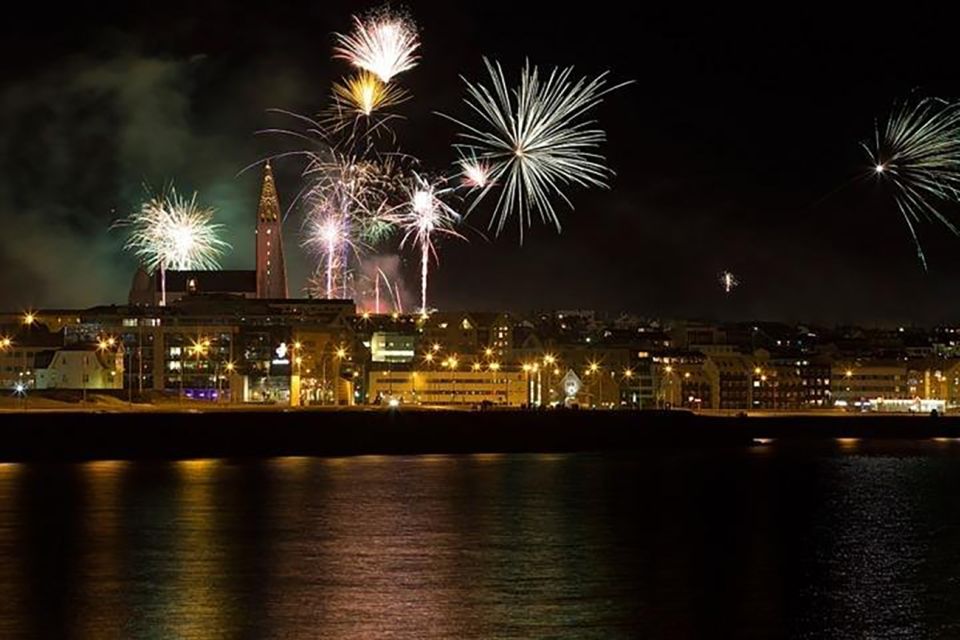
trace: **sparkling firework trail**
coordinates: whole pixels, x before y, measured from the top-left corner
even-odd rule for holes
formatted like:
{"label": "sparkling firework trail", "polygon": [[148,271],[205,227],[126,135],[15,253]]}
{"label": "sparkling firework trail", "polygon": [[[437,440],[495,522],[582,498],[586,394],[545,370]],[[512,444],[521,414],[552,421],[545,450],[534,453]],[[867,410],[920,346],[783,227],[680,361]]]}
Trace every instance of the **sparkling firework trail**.
{"label": "sparkling firework trail", "polygon": [[416,66],[418,59],[416,52],[420,45],[416,24],[406,17],[388,10],[382,10],[362,18],[354,16],[354,30],[349,34],[335,34],[337,45],[335,49],[335,57],[345,59],[355,66],[375,74],[382,82],[389,83],[393,77]]}
{"label": "sparkling firework trail", "polygon": [[720,276],[720,283],[725,292],[729,294],[735,288],[740,284],[738,280],[734,274],[728,271],[723,271]]}
{"label": "sparkling firework trail", "polygon": [[160,270],[162,293],[161,304],[166,304],[165,287],[165,271],[170,268],[177,270],[207,270],[219,268],[218,258],[230,245],[218,237],[223,225],[212,222],[215,209],[199,206],[196,193],[188,200],[180,196],[172,186],[169,193],[152,197],[142,204],[140,211],[116,223],[116,227],[130,227],[130,233],[124,247],[139,257],[147,270]]}
{"label": "sparkling firework trail", "polygon": [[873,175],[892,186],[897,206],[908,227],[922,265],[926,271],[927,264],[917,231],[917,225],[922,221],[938,221],[955,234],[960,234],[957,227],[942,210],[943,205],[954,206],[960,203],[960,103],[934,98],[924,98],[914,104],[905,103],[894,109],[882,127],[878,123],[873,141],[862,145],[871,160]]}
{"label": "sparkling firework trail", "polygon": [[333,300],[338,280],[345,285],[345,271],[350,252],[356,253],[360,250],[353,236],[348,215],[339,211],[328,209],[312,214],[308,220],[306,237],[303,245],[315,250],[325,265],[325,297]]}
{"label": "sparkling firework trail", "polygon": [[414,172],[408,189],[408,202],[397,208],[392,215],[392,220],[402,230],[401,249],[408,244],[416,245],[420,249],[421,267],[421,312],[424,316],[428,313],[427,290],[430,257],[438,258],[434,242],[434,234],[444,235],[466,239],[453,228],[462,217],[441,199],[452,193],[453,188],[439,188]]}
{"label": "sparkling firework trail", "polygon": [[503,185],[491,222],[499,235],[507,220],[516,213],[522,241],[524,227],[530,227],[532,214],[535,210],[543,221],[553,223],[559,232],[561,225],[550,198],[555,195],[573,208],[564,190],[568,185],[605,188],[612,172],[605,164],[605,158],[594,151],[605,139],[604,132],[582,117],[601,102],[604,95],[629,83],[608,87],[606,72],[591,80],[573,77],[573,68],[553,69],[542,78],[538,68],[527,63],[521,71],[519,88],[511,90],[499,63],[484,59],[493,88],[464,80],[467,92],[466,104],[480,117],[480,124],[474,125],[444,115],[463,128],[457,148],[468,156],[489,163],[491,168],[482,188],[470,208],[475,207],[489,192],[494,184]]}

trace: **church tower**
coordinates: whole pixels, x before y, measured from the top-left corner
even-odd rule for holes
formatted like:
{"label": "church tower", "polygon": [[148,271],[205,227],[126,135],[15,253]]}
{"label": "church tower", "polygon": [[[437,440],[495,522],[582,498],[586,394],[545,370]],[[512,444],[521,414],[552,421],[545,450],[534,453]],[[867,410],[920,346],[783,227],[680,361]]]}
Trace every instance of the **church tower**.
{"label": "church tower", "polygon": [[271,168],[269,162],[265,166],[263,183],[257,215],[256,242],[256,262],[257,298],[287,299],[287,290],[285,266],[282,243],[282,217],[279,201]]}

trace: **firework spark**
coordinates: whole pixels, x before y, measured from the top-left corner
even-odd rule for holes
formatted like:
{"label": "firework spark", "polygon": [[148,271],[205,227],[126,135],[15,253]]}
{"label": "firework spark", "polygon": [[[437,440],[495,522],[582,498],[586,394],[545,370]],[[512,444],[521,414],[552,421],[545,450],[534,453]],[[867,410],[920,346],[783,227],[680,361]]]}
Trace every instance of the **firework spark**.
{"label": "firework spark", "polygon": [[399,14],[384,10],[378,13],[362,18],[354,16],[354,29],[349,35],[335,34],[338,45],[335,49],[335,57],[347,60],[354,66],[372,73],[385,83],[389,83],[393,77],[416,66],[419,59],[416,52],[420,45],[416,25],[409,19]]}
{"label": "firework spark", "polygon": [[327,299],[333,299],[338,281],[345,287],[345,274],[350,252],[356,253],[360,250],[352,231],[348,215],[341,211],[325,209],[313,214],[308,218],[307,231],[304,246],[316,250],[325,266],[325,293]]}
{"label": "firework spark", "polygon": [[728,271],[725,271],[720,274],[720,283],[725,293],[729,293],[740,284],[738,280],[734,274]]}
{"label": "firework spark", "polygon": [[408,99],[409,94],[401,88],[384,82],[371,72],[362,70],[341,82],[333,85],[334,97],[338,110],[345,110],[355,114],[369,117],[375,112],[398,105]]}
{"label": "firework spark", "polygon": [[461,216],[442,199],[451,193],[454,189],[441,187],[430,182],[414,172],[408,188],[408,201],[393,212],[392,220],[402,230],[401,249],[408,244],[416,245],[420,249],[421,267],[421,314],[428,314],[427,289],[430,257],[438,258],[433,237],[438,234],[464,239],[464,237],[454,229],[454,225],[460,221]]}
{"label": "firework spark", "polygon": [[223,225],[212,222],[215,209],[199,206],[195,192],[189,200],[180,196],[172,186],[168,193],[151,197],[142,204],[140,211],[115,224],[119,227],[130,227],[130,233],[124,247],[139,257],[148,270],[160,270],[162,289],[161,305],[166,304],[165,271],[170,268],[177,270],[209,270],[219,268],[218,258],[230,245],[218,237]]}
{"label": "firework spark", "polygon": [[461,181],[464,186],[470,189],[485,189],[490,183],[490,176],[492,169],[491,164],[484,160],[479,160],[475,157],[471,156],[461,158],[459,162],[461,170]]}
{"label": "firework spark", "polygon": [[465,141],[455,146],[470,156],[490,163],[489,176],[470,208],[475,207],[497,182],[503,186],[490,224],[500,233],[508,219],[517,214],[522,239],[524,227],[530,227],[532,212],[537,212],[543,221],[552,223],[560,230],[560,221],[550,199],[554,195],[573,207],[564,191],[566,186],[605,187],[612,172],[605,164],[605,158],[594,151],[605,139],[604,133],[582,117],[601,102],[604,95],[629,83],[608,87],[606,72],[591,80],[573,77],[573,68],[554,68],[542,78],[538,68],[527,63],[521,71],[519,88],[510,90],[500,64],[484,59],[493,88],[464,80],[467,91],[466,103],[482,122],[475,126],[445,115],[463,129],[459,136]]}
{"label": "firework spark", "polygon": [[353,257],[359,259],[363,252],[386,239],[394,231],[387,200],[398,190],[397,175],[388,162],[382,163],[346,155],[331,150],[322,154],[313,154],[305,175],[310,183],[305,199],[309,206],[304,245],[315,250],[325,265],[327,297],[333,297],[337,281],[342,282],[343,296],[347,296],[345,274]]}
{"label": "firework spark", "polygon": [[870,159],[872,173],[879,179],[892,186],[897,206],[908,227],[922,265],[926,269],[926,260],[917,231],[917,225],[923,221],[938,221],[955,234],[960,235],[960,231],[942,210],[943,205],[955,205],[960,203],[960,103],[934,98],[924,98],[915,103],[904,103],[893,110],[882,127],[878,122],[873,142],[862,144]]}

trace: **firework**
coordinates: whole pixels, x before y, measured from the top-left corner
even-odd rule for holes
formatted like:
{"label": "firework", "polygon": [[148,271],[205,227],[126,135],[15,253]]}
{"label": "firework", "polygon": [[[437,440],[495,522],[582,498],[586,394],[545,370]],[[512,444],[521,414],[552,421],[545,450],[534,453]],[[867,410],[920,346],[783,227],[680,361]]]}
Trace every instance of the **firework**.
{"label": "firework", "polygon": [[437,258],[434,236],[438,234],[464,239],[453,227],[462,217],[446,203],[442,199],[452,192],[452,188],[443,188],[430,182],[414,172],[408,187],[408,201],[396,209],[391,216],[393,221],[402,231],[401,248],[409,244],[415,245],[420,249],[421,272],[421,314],[428,314],[427,289],[430,256]]}
{"label": "firework", "polygon": [[372,73],[385,83],[389,83],[394,76],[417,65],[418,59],[416,52],[420,45],[416,25],[409,19],[399,14],[384,10],[378,13],[362,18],[354,16],[354,29],[349,35],[335,34],[338,45],[335,49],[335,57],[347,60],[354,66]]}
{"label": "firework", "polygon": [[725,271],[720,274],[720,283],[725,293],[729,293],[740,284],[738,280],[734,274],[728,271]]}
{"label": "firework", "polygon": [[490,175],[492,168],[490,162],[483,160],[479,160],[474,156],[462,157],[459,162],[461,173],[461,181],[464,186],[470,189],[485,189],[490,183]]}
{"label": "firework", "polygon": [[327,300],[334,298],[336,285],[338,280],[345,285],[345,270],[350,253],[359,251],[358,245],[353,235],[348,215],[341,211],[326,209],[311,214],[308,220],[306,236],[303,245],[316,250],[325,266],[325,292]]}
{"label": "firework", "polygon": [[960,102],[951,102],[934,98],[924,98],[915,103],[905,103],[894,109],[882,127],[878,122],[873,143],[862,143],[872,163],[871,171],[877,178],[892,186],[897,206],[909,229],[922,265],[926,270],[926,260],[917,231],[917,225],[923,221],[938,221],[956,235],[959,229],[942,210],[942,206],[960,204]]}
{"label": "firework", "polygon": [[130,233],[124,247],[139,257],[148,270],[159,270],[161,278],[161,306],[166,304],[165,273],[168,268],[179,270],[207,270],[219,268],[218,258],[230,245],[218,237],[223,225],[212,222],[214,209],[198,205],[196,193],[188,200],[180,196],[172,186],[168,193],[152,197],[142,204],[140,211],[119,222],[115,226],[130,227]]}
{"label": "firework", "polygon": [[388,203],[389,199],[399,188],[396,183],[397,175],[389,162],[380,163],[329,150],[325,153],[313,154],[305,174],[310,184],[305,197],[308,207],[304,245],[315,250],[325,265],[327,298],[332,297],[338,280],[343,284],[343,296],[347,297],[345,273],[352,258],[359,258],[364,252],[388,238],[393,229]]}
{"label": "firework", "polygon": [[382,110],[402,103],[409,97],[406,91],[394,85],[387,84],[372,73],[367,71],[361,71],[341,82],[333,85],[334,96],[337,107],[355,114],[369,117],[376,111]]}
{"label": "firework", "polygon": [[508,219],[517,214],[521,237],[525,226],[530,227],[533,212],[537,212],[543,221],[552,223],[560,230],[560,222],[551,200],[554,195],[573,207],[565,193],[566,186],[606,187],[611,171],[595,150],[605,139],[604,133],[582,117],[601,102],[604,95],[624,85],[608,86],[606,72],[593,79],[573,78],[573,68],[554,68],[542,78],[538,68],[527,63],[521,71],[519,88],[510,90],[500,64],[484,59],[493,88],[464,80],[467,91],[466,103],[480,119],[480,124],[472,125],[445,115],[463,129],[459,136],[464,141],[456,146],[471,157],[489,163],[490,170],[471,208],[487,195],[495,183],[503,186],[490,224],[500,233]]}

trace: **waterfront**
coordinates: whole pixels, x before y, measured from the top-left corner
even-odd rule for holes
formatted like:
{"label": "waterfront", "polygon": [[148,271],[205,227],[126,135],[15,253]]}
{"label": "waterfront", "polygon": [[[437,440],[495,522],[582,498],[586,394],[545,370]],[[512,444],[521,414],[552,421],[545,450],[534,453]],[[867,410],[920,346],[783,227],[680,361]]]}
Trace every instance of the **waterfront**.
{"label": "waterfront", "polygon": [[947,441],[902,442],[833,441],[816,444],[687,449],[627,454],[539,454],[267,459],[259,461],[99,462],[68,464],[3,464],[0,468],[0,628],[1,637],[325,637],[509,638],[722,637],[948,637],[960,633],[955,568],[960,560],[960,518],[955,489],[960,483],[960,446]]}

